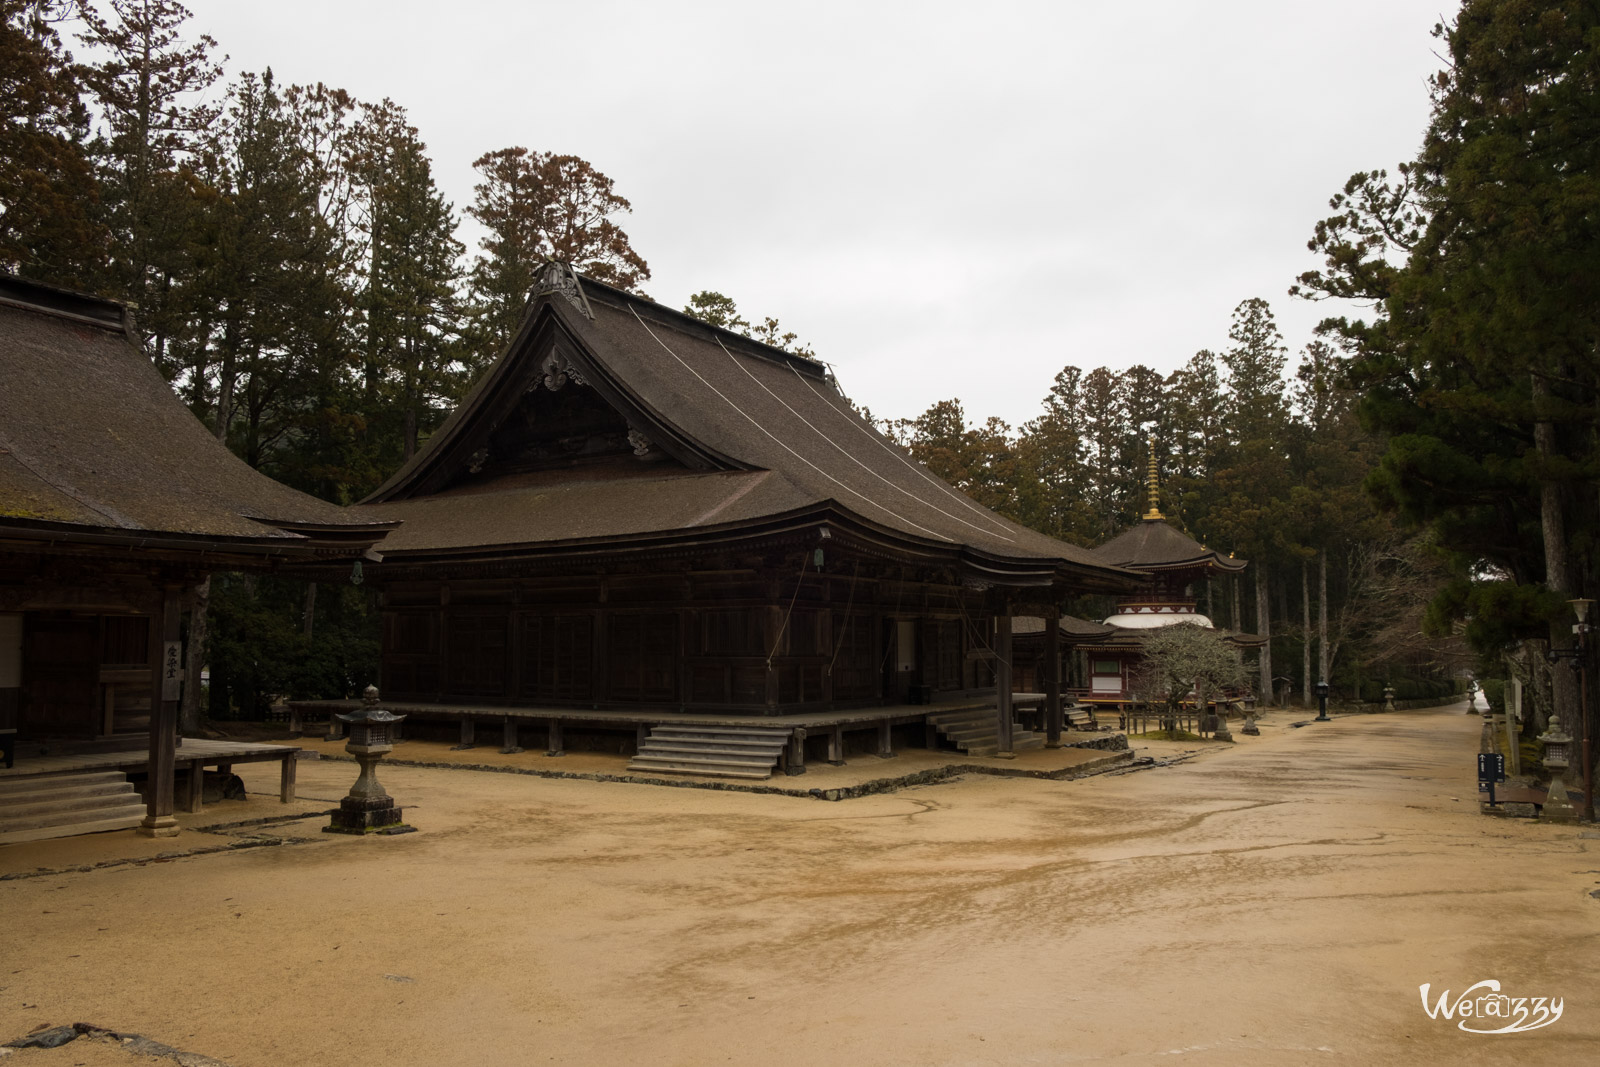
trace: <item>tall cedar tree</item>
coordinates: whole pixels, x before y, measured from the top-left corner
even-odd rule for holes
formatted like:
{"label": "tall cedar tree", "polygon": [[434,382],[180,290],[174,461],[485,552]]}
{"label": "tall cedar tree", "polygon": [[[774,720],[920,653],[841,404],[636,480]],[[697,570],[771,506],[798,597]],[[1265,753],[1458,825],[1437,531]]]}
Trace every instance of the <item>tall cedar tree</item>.
{"label": "tall cedar tree", "polygon": [[95,267],[103,255],[104,230],[95,217],[99,194],[83,145],[89,122],[72,58],[63,46],[55,24],[62,16],[61,6],[30,0],[0,0],[0,171],[0,267],[40,281],[82,288],[93,284]]}
{"label": "tall cedar tree", "polygon": [[176,373],[167,346],[185,327],[191,311],[183,283],[194,202],[182,168],[190,162],[203,131],[217,118],[218,108],[203,101],[204,94],[221,76],[221,66],[211,55],[217,43],[208,36],[184,37],[190,11],[171,0],[110,0],[103,15],[87,2],[81,5],[84,32],[79,37],[99,60],[85,67],[84,80],[94,100],[98,132],[90,146],[100,184],[102,215],[112,239],[99,288],[137,304],[152,356],[169,375]]}
{"label": "tall cedar tree", "polygon": [[799,343],[798,334],[783,329],[777,318],[766,317],[759,325],[753,325],[743,317],[732,299],[717,291],[705,290],[692,295],[683,310],[687,314],[713,325],[750,337],[768,345],[811,358],[815,358],[815,354],[809,345]]}
{"label": "tall cedar tree", "polygon": [[473,164],[483,179],[467,212],[488,230],[470,275],[475,325],[475,342],[484,358],[491,358],[518,328],[538,267],[550,259],[571,263],[578,271],[625,290],[636,291],[651,276],[645,261],[632,248],[626,233],[612,221],[613,216],[631,211],[630,202],[615,193],[612,180],[578,157],[530,151],[522,146],[485,153]]}
{"label": "tall cedar tree", "polygon": [[359,191],[367,249],[365,282],[360,300],[363,313],[365,387],[374,404],[373,419],[394,421],[396,427],[381,435],[384,441],[398,441],[400,453],[381,456],[380,466],[390,470],[417,452],[420,434],[432,430],[446,413],[448,403],[464,393],[473,367],[463,364],[458,334],[458,287],[463,246],[455,239],[455,211],[435,185],[425,146],[399,106],[387,101],[365,107],[352,164]]}
{"label": "tall cedar tree", "polygon": [[[1454,22],[1434,30],[1448,47],[1449,63],[1434,84],[1432,115],[1419,156],[1390,177],[1382,171],[1357,173],[1331,204],[1337,213],[1318,224],[1310,246],[1326,256],[1326,268],[1301,277],[1301,294],[1361,299],[1377,306],[1371,319],[1332,318],[1323,326],[1352,353],[1351,377],[1363,390],[1363,416],[1391,437],[1373,488],[1404,520],[1430,528],[1437,543],[1455,553],[1459,580],[1436,604],[1435,622],[1466,616],[1469,635],[1488,653],[1520,637],[1566,645],[1571,616],[1563,600],[1600,589],[1593,530],[1600,526],[1596,506],[1600,312],[1600,6],[1589,0],[1468,0]],[[1550,680],[1556,707],[1570,729],[1576,728],[1577,693],[1572,671],[1556,670]]]}

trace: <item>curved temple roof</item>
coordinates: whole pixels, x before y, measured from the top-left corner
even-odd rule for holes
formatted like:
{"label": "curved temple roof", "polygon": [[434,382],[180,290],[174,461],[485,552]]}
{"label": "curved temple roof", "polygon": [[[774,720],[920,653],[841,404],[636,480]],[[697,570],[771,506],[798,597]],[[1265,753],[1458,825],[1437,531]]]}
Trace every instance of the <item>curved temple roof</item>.
{"label": "curved temple roof", "polygon": [[1105,562],[1118,566],[1147,572],[1184,570],[1201,568],[1234,574],[1245,569],[1247,561],[1223,555],[1202,545],[1166,522],[1157,515],[1154,519],[1148,516],[1095,550]]}
{"label": "curved temple roof", "polygon": [[[1094,552],[1038,534],[982,507],[932,474],[860,417],[821,364],[765,345],[584,278],[578,298],[552,292],[537,297],[516,340],[424,450],[365,503],[404,524],[385,546],[386,553],[452,552],[512,544],[596,542],[670,531],[691,535],[825,510],[903,542],[993,563],[1075,573],[1081,581],[1107,591],[1132,587],[1131,577]],[[558,389],[564,374],[597,394],[626,420],[630,441],[665,454],[672,461],[540,470],[475,479],[468,475],[482,462],[492,433],[553,368]]]}
{"label": "curved temple roof", "polygon": [[232,454],[182,404],[134,340],[125,308],[113,302],[0,275],[0,537],[11,540],[155,544],[256,555],[345,555],[366,552],[393,524],[313,498],[263,476]]}

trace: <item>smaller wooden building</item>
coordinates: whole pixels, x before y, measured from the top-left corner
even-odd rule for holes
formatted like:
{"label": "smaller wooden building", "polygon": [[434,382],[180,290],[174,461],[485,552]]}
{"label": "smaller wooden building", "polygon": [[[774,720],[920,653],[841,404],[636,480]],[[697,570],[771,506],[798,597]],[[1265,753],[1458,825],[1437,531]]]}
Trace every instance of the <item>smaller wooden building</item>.
{"label": "smaller wooden building", "polygon": [[[1134,699],[1133,682],[1141,660],[1144,636],[1161,627],[1187,622],[1217,631],[1211,618],[1199,612],[1198,589],[1206,580],[1243,573],[1248,561],[1221,554],[1203,545],[1166,521],[1158,507],[1158,471],[1152,458],[1148,479],[1149,508],[1140,521],[1095,550],[1107,563],[1149,576],[1149,584],[1135,593],[1118,598],[1114,612],[1098,624],[1075,620],[1066,626],[1073,631],[1067,640],[1081,651],[1085,669],[1075,696],[1087,703],[1121,709]],[[1249,634],[1221,631],[1229,643],[1242,650],[1262,647],[1265,639]]]}
{"label": "smaller wooden building", "polygon": [[176,832],[172,815],[177,703],[182,686],[181,618],[192,588],[214,570],[259,570],[367,556],[394,522],[321,502],[260,475],[228,451],[182,404],[143,353],[128,309],[114,302],[0,275],[0,729],[14,758],[11,776],[59,765],[62,754],[146,748],[150,783],[143,829],[152,835]]}

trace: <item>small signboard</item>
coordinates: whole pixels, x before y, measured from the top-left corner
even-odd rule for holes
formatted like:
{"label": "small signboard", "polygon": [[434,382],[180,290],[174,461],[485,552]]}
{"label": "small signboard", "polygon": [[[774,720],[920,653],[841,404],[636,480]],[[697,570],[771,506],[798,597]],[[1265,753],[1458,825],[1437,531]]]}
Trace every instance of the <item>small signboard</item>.
{"label": "small signboard", "polygon": [[1505,766],[1505,758],[1503,754],[1495,753],[1479,753],[1478,758],[1478,792],[1488,792],[1490,805],[1496,804],[1494,785],[1506,781]]}
{"label": "small signboard", "polygon": [[161,699],[165,701],[175,701],[180,699],[184,671],[182,665],[181,642],[171,641],[163,644],[162,673],[163,681]]}

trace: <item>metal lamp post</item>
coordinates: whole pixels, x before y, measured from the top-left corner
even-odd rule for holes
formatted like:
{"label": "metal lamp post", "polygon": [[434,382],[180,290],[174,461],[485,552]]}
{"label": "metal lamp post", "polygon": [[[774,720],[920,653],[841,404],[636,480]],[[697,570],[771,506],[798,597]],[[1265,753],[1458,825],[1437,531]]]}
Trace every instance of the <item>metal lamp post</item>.
{"label": "metal lamp post", "polygon": [[1327,713],[1327,701],[1330,689],[1329,685],[1325,680],[1321,680],[1313,687],[1319,703],[1319,713],[1313,721],[1323,722],[1331,721]]}
{"label": "metal lamp post", "polygon": [[1584,794],[1583,818],[1592,823],[1595,818],[1593,791],[1593,767],[1591,745],[1590,707],[1587,693],[1586,636],[1591,629],[1587,621],[1588,612],[1594,601],[1588,598],[1575,598],[1569,601],[1578,620],[1573,629],[1576,641],[1577,654],[1575,661],[1580,677],[1580,710],[1579,717]]}

